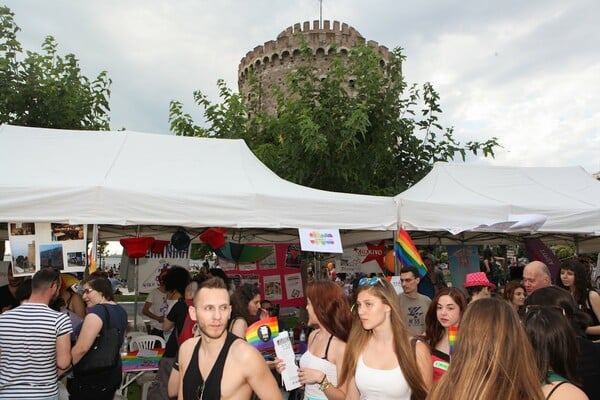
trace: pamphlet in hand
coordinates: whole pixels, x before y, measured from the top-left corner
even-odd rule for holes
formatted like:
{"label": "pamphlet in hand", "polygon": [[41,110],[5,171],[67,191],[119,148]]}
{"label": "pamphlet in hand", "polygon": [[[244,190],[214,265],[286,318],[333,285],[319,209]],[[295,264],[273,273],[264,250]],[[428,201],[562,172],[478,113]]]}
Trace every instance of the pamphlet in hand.
{"label": "pamphlet in hand", "polygon": [[286,391],[290,391],[299,387],[302,386],[299,380],[298,373],[298,368],[295,362],[295,356],[291,340],[287,331],[282,331],[274,340],[274,346],[277,357],[285,362],[285,368],[281,373],[282,378]]}

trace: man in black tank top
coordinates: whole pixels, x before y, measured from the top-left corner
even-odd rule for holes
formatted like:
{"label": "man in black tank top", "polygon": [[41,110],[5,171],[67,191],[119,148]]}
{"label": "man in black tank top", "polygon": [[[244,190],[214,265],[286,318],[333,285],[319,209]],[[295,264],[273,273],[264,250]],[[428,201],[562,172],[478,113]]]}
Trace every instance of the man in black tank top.
{"label": "man in black tank top", "polygon": [[193,305],[189,308],[191,319],[197,323],[201,336],[186,341],[180,346],[178,359],[179,369],[179,377],[178,400],[249,400],[254,392],[260,399],[276,400],[283,399],[280,390],[264,359],[256,349],[241,339],[225,330],[231,311],[229,295],[226,285],[220,278],[210,278],[202,283],[195,295]]}

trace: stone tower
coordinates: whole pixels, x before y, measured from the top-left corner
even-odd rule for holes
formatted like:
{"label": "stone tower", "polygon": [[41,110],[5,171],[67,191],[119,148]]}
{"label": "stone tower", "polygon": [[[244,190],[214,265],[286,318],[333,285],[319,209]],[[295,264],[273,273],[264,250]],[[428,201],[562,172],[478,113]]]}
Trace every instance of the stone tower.
{"label": "stone tower", "polygon": [[[259,101],[262,110],[270,114],[275,113],[276,101],[272,93],[273,85],[278,86],[284,90],[286,85],[286,74],[304,62],[301,55],[301,42],[299,35],[303,36],[312,53],[313,61],[320,76],[326,76],[330,64],[329,56],[334,47],[337,52],[341,54],[342,60],[346,59],[351,48],[365,40],[357,30],[345,23],[324,21],[322,27],[317,19],[311,24],[308,20],[302,24],[298,23],[289,27],[278,35],[276,40],[272,40],[256,47],[245,55],[241,60],[238,70],[238,87],[240,95],[248,102],[251,96],[248,79],[252,71],[259,80],[263,93]],[[381,57],[381,67],[385,66],[389,59],[389,51],[387,47],[379,45],[376,41],[368,41],[367,44],[377,50]],[[352,77],[348,77],[350,86],[352,83]]]}

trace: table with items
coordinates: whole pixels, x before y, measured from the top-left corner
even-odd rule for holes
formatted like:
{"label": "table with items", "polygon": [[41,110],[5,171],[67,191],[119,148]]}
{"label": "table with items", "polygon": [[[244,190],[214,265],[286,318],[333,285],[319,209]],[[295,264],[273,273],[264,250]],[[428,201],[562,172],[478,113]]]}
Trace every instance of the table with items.
{"label": "table with items", "polygon": [[164,352],[164,348],[157,348],[150,350],[137,350],[128,352],[127,355],[121,355],[122,363],[122,367],[123,379],[119,391],[122,392],[132,383],[145,372],[153,371],[157,371],[159,366],[159,362]]}

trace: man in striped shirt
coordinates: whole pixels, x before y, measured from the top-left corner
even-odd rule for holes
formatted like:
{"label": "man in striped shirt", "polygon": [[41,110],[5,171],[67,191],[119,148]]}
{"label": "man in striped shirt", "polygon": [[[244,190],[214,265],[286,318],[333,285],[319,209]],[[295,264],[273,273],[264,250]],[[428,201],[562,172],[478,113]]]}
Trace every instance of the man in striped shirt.
{"label": "man in striped shirt", "polygon": [[27,302],[0,315],[0,399],[36,399],[51,400],[58,399],[58,390],[57,379],[58,375],[71,366],[70,339],[72,328],[68,315],[49,309],[48,304],[59,295],[60,281],[58,273],[51,269],[44,269],[37,272],[32,279],[32,294]]}

